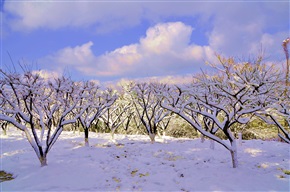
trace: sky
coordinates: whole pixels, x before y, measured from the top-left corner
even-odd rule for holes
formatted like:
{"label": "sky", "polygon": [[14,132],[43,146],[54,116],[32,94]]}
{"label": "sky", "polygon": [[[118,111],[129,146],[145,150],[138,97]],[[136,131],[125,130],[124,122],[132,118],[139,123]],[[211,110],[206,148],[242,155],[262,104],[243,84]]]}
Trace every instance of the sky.
{"label": "sky", "polygon": [[19,69],[18,62],[30,66],[34,70],[40,70],[44,76],[68,75],[75,80],[95,80],[101,82],[115,82],[125,79],[142,79],[146,78],[165,79],[185,79],[202,70],[210,70],[205,61],[216,62],[215,55],[232,56],[241,60],[251,58],[260,54],[262,49],[266,61],[282,67],[285,60],[281,42],[289,36],[290,16],[290,6],[288,0],[264,1],[220,1],[214,0],[196,1],[192,0],[180,1],[160,1],[116,0],[112,1],[84,0],[28,0],[1,0],[1,68],[6,70],[15,68]]}

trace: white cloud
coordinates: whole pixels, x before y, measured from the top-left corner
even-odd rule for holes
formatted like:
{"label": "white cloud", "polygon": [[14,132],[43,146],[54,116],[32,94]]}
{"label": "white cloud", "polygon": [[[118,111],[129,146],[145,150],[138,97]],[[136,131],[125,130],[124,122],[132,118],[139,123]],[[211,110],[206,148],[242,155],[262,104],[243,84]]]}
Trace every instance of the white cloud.
{"label": "white cloud", "polygon": [[15,2],[11,1],[5,1],[4,6],[4,12],[12,17],[7,18],[7,21],[13,29],[21,31],[30,30],[34,30],[39,28],[56,29],[66,27],[83,27],[94,26],[97,31],[102,32],[112,31],[119,28],[125,28],[138,25],[142,20],[146,20],[150,22],[157,23],[163,22],[167,17],[194,17],[197,23],[204,25],[212,25],[216,30],[220,27],[229,32],[238,28],[243,28],[251,22],[250,26],[254,27],[254,25],[260,26],[260,24],[265,25],[281,26],[285,25],[285,21],[289,16],[289,3],[285,2],[281,3],[263,2],[233,2],[200,2],[137,2],[139,1],[131,2],[108,2],[104,1],[94,2],[92,1],[88,2],[73,0],[71,1],[19,1]]}
{"label": "white cloud", "polygon": [[258,38],[257,41],[259,43],[253,44],[250,50],[252,52],[256,52],[256,53],[262,50],[266,54],[265,57],[272,60],[276,60],[276,62],[279,62],[285,59],[285,56],[283,51],[282,44],[283,40],[287,37],[289,37],[289,32],[280,32],[272,34],[268,33],[263,33],[259,40]]}
{"label": "white cloud", "polygon": [[91,46],[93,46],[93,42],[89,42],[84,44],[80,46],[72,47],[67,47],[60,50],[53,54],[41,59],[40,60],[39,62],[45,65],[49,68],[60,73],[62,73],[65,68],[66,70],[66,67],[73,67],[81,71],[86,68],[86,65],[90,65],[89,64],[94,62],[96,59],[93,53],[92,54]]}
{"label": "white cloud", "polygon": [[39,70],[37,71],[33,71],[33,74],[39,74],[39,76],[45,79],[52,79],[60,77],[61,76],[57,73],[52,71],[43,70]]}
{"label": "white cloud", "polygon": [[183,50],[189,44],[190,40],[190,36],[192,32],[193,28],[189,26],[185,26],[183,23],[179,22],[175,22],[177,23],[166,23],[158,24],[153,27],[148,29],[146,33],[146,37],[141,39],[140,42],[143,50],[147,52],[151,52],[155,54],[167,53],[172,52],[179,52]]}
{"label": "white cloud", "polygon": [[171,75],[188,72],[196,70],[203,64],[204,60],[210,59],[214,52],[207,46],[199,46],[194,44],[190,44],[190,38],[193,28],[180,22],[176,22],[172,23],[164,23],[158,24],[148,29],[145,37],[142,37],[138,43],[124,46],[99,56],[94,55],[91,48],[94,44],[90,42],[74,47],[67,47],[58,51],[58,52],[41,60],[42,64],[54,63],[54,66],[58,66],[59,70],[72,67],[86,75],[95,76],[133,76],[137,77],[142,76],[167,75]]}
{"label": "white cloud", "polygon": [[[227,55],[230,56],[243,57],[258,54],[261,45],[270,53],[274,52],[277,53],[277,47],[282,39],[281,33],[285,34],[289,32],[287,28],[280,27],[289,21],[289,2],[271,3],[262,2],[258,3],[244,3],[240,2],[230,4],[230,9],[222,8],[226,4],[221,3],[215,8],[220,11],[216,11],[213,21],[213,28],[209,33],[209,45],[212,49]],[[266,42],[266,37],[267,35],[279,37],[281,38],[275,38],[271,42]]]}
{"label": "white cloud", "polygon": [[19,1],[15,2],[11,1],[6,1],[4,6],[5,13],[15,16],[9,19],[9,23],[12,29],[20,31],[29,31],[41,28],[56,29],[67,27],[86,27],[94,25],[97,32],[104,32],[113,30],[125,26],[132,26],[137,24],[140,22],[142,10],[138,4],[133,4],[119,3],[101,2],[93,2],[71,1],[63,2],[65,1],[40,1],[42,2],[34,1]]}
{"label": "white cloud", "polygon": [[[124,46],[102,55],[95,55],[92,50],[93,43],[89,42],[75,47],[67,47],[41,61],[59,64],[58,71],[71,67],[85,74],[104,76],[137,75],[155,75],[174,74],[181,71],[190,70],[195,66],[199,68],[203,60],[213,59],[213,51],[230,56],[245,57],[258,54],[261,44],[267,52],[282,58],[283,54],[280,41],[289,36],[289,29],[285,26],[289,25],[289,2],[214,2],[208,3],[194,2],[172,3],[166,2],[152,3],[130,2],[132,3],[116,2],[112,3],[106,2],[89,2],[85,3],[80,1],[58,2],[26,2],[13,2],[5,1],[4,8],[5,26],[9,25],[12,29],[20,31],[29,31],[43,28],[56,30],[60,28],[71,27],[80,28],[93,27],[95,31],[103,33],[138,25],[144,20],[152,24],[160,23],[160,24],[148,29],[145,37],[141,38],[139,42]],[[208,42],[206,46],[200,46],[193,43],[195,37],[191,37],[193,30],[192,26],[205,28]],[[182,17],[193,18],[191,26],[180,23],[162,23],[165,20],[172,18],[184,18]]]}
{"label": "white cloud", "polygon": [[154,82],[162,83],[170,85],[179,84],[185,84],[189,83],[193,81],[193,75],[192,75],[186,74],[188,75],[184,75],[166,76],[156,76],[141,78],[137,78],[131,79],[127,78],[123,78],[116,81],[106,82],[108,86],[109,85],[114,86],[118,86],[120,87],[125,86],[131,82],[132,81],[141,83],[144,82],[151,82],[156,83]]}
{"label": "white cloud", "polygon": [[176,84],[184,84],[189,83],[193,81],[193,75],[188,75],[189,74],[185,75],[182,76],[180,75],[170,76],[160,76],[156,77],[156,76],[138,79],[135,81],[144,82],[155,82],[167,84],[171,85]]}

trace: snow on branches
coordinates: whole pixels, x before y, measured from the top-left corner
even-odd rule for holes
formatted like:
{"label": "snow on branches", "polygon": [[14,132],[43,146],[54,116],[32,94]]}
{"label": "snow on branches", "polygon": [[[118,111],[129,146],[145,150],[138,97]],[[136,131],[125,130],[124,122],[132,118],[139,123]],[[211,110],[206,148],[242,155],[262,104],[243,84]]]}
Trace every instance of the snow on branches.
{"label": "snow on branches", "polygon": [[80,86],[82,87],[83,93],[84,96],[81,98],[80,103],[81,108],[77,110],[77,114],[81,114],[78,118],[78,120],[81,124],[84,130],[85,136],[85,146],[89,146],[88,136],[89,134],[89,129],[95,121],[96,122],[105,112],[105,111],[113,105],[117,98],[117,93],[116,95],[112,89],[110,89],[102,90],[98,85],[93,82],[87,81],[89,82],[80,82]]}
{"label": "snow on branches", "polygon": [[39,74],[28,71],[23,74],[11,73],[7,73],[1,70],[2,75],[0,96],[1,100],[0,113],[0,120],[8,122],[12,124],[19,129],[24,132],[29,142],[33,148],[42,166],[47,165],[47,159],[46,157],[51,148],[58,138],[62,131],[64,126],[75,122],[84,111],[84,109],[80,102],[84,96],[84,90],[76,83],[67,78],[63,77],[55,79],[47,80],[43,79]]}
{"label": "snow on branches", "polygon": [[[279,83],[279,73],[272,68],[261,63],[261,58],[251,62],[241,63],[236,62],[232,57],[228,59],[219,57],[220,64],[212,66],[218,70],[216,74],[211,76],[204,73],[195,76],[193,83],[181,86],[169,86],[158,91],[162,99],[161,106],[175,113],[184,119],[202,134],[219,143],[229,150],[232,157],[233,167],[238,167],[236,141],[231,129],[234,124],[244,124],[248,123],[255,112],[264,111],[266,106],[271,100],[268,95],[274,93],[276,87]],[[228,138],[230,145],[214,134],[219,130]]]}
{"label": "snow on branches", "polygon": [[142,123],[145,127],[148,134],[153,144],[155,141],[155,137],[157,133],[157,129],[161,121],[163,121],[166,117],[170,115],[170,112],[160,106],[160,101],[155,91],[156,87],[162,86],[161,84],[153,83],[137,83],[135,84],[133,83],[128,91],[128,93],[132,99],[135,110]]}

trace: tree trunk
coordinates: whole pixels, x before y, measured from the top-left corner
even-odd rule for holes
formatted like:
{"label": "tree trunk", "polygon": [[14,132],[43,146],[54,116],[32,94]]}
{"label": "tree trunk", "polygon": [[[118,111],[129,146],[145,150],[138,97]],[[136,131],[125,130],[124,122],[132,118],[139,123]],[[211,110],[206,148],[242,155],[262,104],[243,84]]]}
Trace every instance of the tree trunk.
{"label": "tree trunk", "polygon": [[128,138],[128,130],[126,128],[125,133],[125,138]]}
{"label": "tree trunk", "polygon": [[162,139],[161,138],[161,135],[158,129],[157,132],[158,138]]}
{"label": "tree trunk", "polygon": [[204,135],[202,134],[200,134],[201,142],[202,143],[206,142],[205,141]]}
{"label": "tree trunk", "polygon": [[225,124],[223,131],[229,140],[231,145],[231,148],[228,148],[229,152],[230,150],[231,155],[233,168],[237,168],[238,166],[237,149],[236,139],[233,135],[228,125],[229,125],[229,121],[228,120]]}
{"label": "tree trunk", "polygon": [[233,168],[237,168],[238,166],[237,154],[237,150],[231,150],[230,153],[231,153],[232,161]]}
{"label": "tree trunk", "polygon": [[47,166],[47,160],[46,155],[39,157],[40,163],[41,163],[41,167]]}
{"label": "tree trunk", "polygon": [[214,150],[215,146],[214,143],[215,145],[214,140],[211,139],[210,142],[210,149]]}
{"label": "tree trunk", "polygon": [[198,138],[199,136],[201,140],[201,143],[204,143],[205,139],[204,136],[201,132],[197,131]]}
{"label": "tree trunk", "polygon": [[164,129],[163,131],[163,136],[162,134],[163,143],[167,143],[166,138],[166,133]]}
{"label": "tree trunk", "polygon": [[237,150],[236,142],[234,139],[231,143],[232,149],[230,150],[232,161],[233,168],[237,168],[238,166]]}
{"label": "tree trunk", "polygon": [[242,146],[242,133],[240,132],[238,133],[239,145]]}
{"label": "tree trunk", "polygon": [[89,147],[89,139],[87,138],[85,138],[85,146],[88,147]]}
{"label": "tree trunk", "polygon": [[1,124],[1,125],[3,132],[4,136],[8,135],[7,134],[8,124],[5,122]]}
{"label": "tree trunk", "polygon": [[149,133],[150,141],[151,139],[151,143],[152,145],[155,141],[155,134],[151,133]]}
{"label": "tree trunk", "polygon": [[89,129],[87,128],[84,129],[85,137],[85,146],[89,147],[89,141],[88,137],[89,133]]}
{"label": "tree trunk", "polygon": [[7,133],[6,129],[3,129],[3,135],[6,136],[7,134]]}
{"label": "tree trunk", "polygon": [[113,128],[111,131],[111,140],[114,141],[114,135],[116,128]]}
{"label": "tree trunk", "polygon": [[76,130],[76,128],[73,124],[73,134],[75,134]]}

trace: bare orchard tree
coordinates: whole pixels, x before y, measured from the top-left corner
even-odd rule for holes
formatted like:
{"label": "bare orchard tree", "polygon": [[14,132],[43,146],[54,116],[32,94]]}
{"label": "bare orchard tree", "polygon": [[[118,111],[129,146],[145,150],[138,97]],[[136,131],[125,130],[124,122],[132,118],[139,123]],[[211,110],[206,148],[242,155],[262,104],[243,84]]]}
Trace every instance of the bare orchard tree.
{"label": "bare orchard tree", "polygon": [[135,111],[135,107],[133,104],[133,102],[129,93],[132,85],[134,84],[126,81],[120,83],[119,98],[119,107],[122,109],[124,109],[124,119],[122,125],[123,128],[126,132],[127,135],[128,131],[128,129],[131,127],[136,129],[134,130],[140,130],[141,122],[137,116],[136,115]]}
{"label": "bare orchard tree", "polygon": [[[196,87],[193,85],[176,86],[172,85],[168,85],[167,89],[160,89],[161,106],[179,116],[191,125],[195,129],[203,135],[201,136],[205,136],[221,144],[227,149],[231,151],[232,149],[230,145],[225,141],[215,135],[215,134],[219,129],[215,124],[213,120],[210,118],[200,113],[206,112],[214,117],[218,114],[219,110],[210,110],[214,108],[207,109],[206,107],[199,103],[197,99],[191,95],[192,90],[199,91],[205,91],[200,87]],[[204,138],[202,137],[202,143]]]}
{"label": "bare orchard tree", "polygon": [[125,118],[122,124],[122,126],[126,132],[126,136],[128,134],[128,130],[134,119],[134,111],[130,110],[133,108],[130,107],[129,109],[125,111]]}
{"label": "bare orchard tree", "polygon": [[[271,118],[275,124],[282,133],[279,132],[278,135],[281,139],[289,144],[290,144],[290,95],[285,95],[284,99],[283,99],[279,102],[277,104],[275,108],[277,110],[277,114],[279,115],[271,115]],[[279,117],[283,117],[282,120],[283,123],[284,121],[284,127],[281,122],[280,124],[279,122]],[[289,94],[289,91],[288,92]]]}
{"label": "bare orchard tree", "polygon": [[7,73],[1,70],[0,71],[4,78],[1,84],[0,98],[6,102],[6,104],[0,108],[0,119],[8,122],[12,124],[20,130],[24,132],[28,140],[35,152],[42,166],[47,165],[47,155],[53,145],[57,140],[63,129],[63,126],[75,122],[79,115],[67,117],[75,108],[79,107],[79,101],[82,96],[82,92],[71,80],[64,77],[49,81],[41,78],[39,74],[28,71],[23,74],[11,73]]}
{"label": "bare orchard tree", "polygon": [[130,95],[134,105],[136,113],[142,123],[145,127],[148,134],[151,140],[151,143],[154,143],[158,125],[164,118],[168,116],[170,112],[160,106],[160,101],[157,96],[154,87],[158,85],[157,84],[149,83],[137,83],[132,85],[131,89],[129,91],[129,95]]}
{"label": "bare orchard tree", "polygon": [[89,129],[93,123],[101,117],[105,112],[114,103],[117,98],[117,95],[113,93],[114,92],[110,89],[102,90],[98,85],[93,82],[83,82],[85,83],[80,83],[83,88],[84,92],[84,98],[83,96],[80,102],[80,106],[85,106],[84,112],[82,114],[78,119],[82,126],[84,130],[85,138],[85,146],[89,146]]}
{"label": "bare orchard tree", "polygon": [[171,112],[170,114],[167,115],[169,116],[167,116],[159,123],[158,128],[162,130],[162,135],[164,139],[166,135],[166,130],[168,127],[170,123],[172,116]]}
{"label": "bare orchard tree", "polygon": [[114,140],[114,134],[117,128],[121,126],[126,120],[130,122],[130,118],[126,118],[128,117],[127,114],[128,109],[130,109],[130,103],[122,103],[125,101],[118,99],[117,99],[115,103],[109,108],[107,108],[105,112],[101,115],[100,120],[104,123],[107,128],[111,130],[111,139]]}
{"label": "bare orchard tree", "polygon": [[[251,63],[238,63],[232,58],[227,59],[219,57],[221,67],[218,70],[217,75],[213,76],[202,74],[196,77],[193,84],[181,87],[171,88],[167,91],[163,91],[163,101],[161,105],[165,108],[172,111],[180,116],[188,122],[203,135],[219,143],[229,150],[232,158],[232,164],[235,169],[238,165],[236,140],[232,132],[233,125],[238,124],[245,124],[249,122],[253,114],[258,111],[264,110],[264,106],[268,101],[267,92],[273,92],[278,79],[276,72],[262,64],[260,59]],[[229,141],[229,143],[214,135],[218,130],[222,131]]]}
{"label": "bare orchard tree", "polygon": [[122,97],[121,100],[121,102],[124,102],[121,106],[121,109],[125,109],[124,112],[124,119],[122,123],[122,126],[125,131],[126,137],[128,134],[128,130],[131,126],[132,128],[133,119],[135,114],[134,113],[134,107],[131,102],[125,102],[123,101],[127,101],[124,98],[126,97]]}
{"label": "bare orchard tree", "polygon": [[[278,129],[278,136],[285,142],[289,144],[290,144],[290,95],[284,93],[287,88],[283,85],[283,81],[281,81],[282,83],[278,84],[278,85],[275,89],[275,93],[271,95],[272,94],[268,94],[268,97],[271,98],[271,102],[267,103],[266,107],[267,109],[266,110],[257,112],[256,115],[262,119],[264,121],[269,124],[275,125]],[[289,93],[289,91],[286,91],[287,92]]]}

